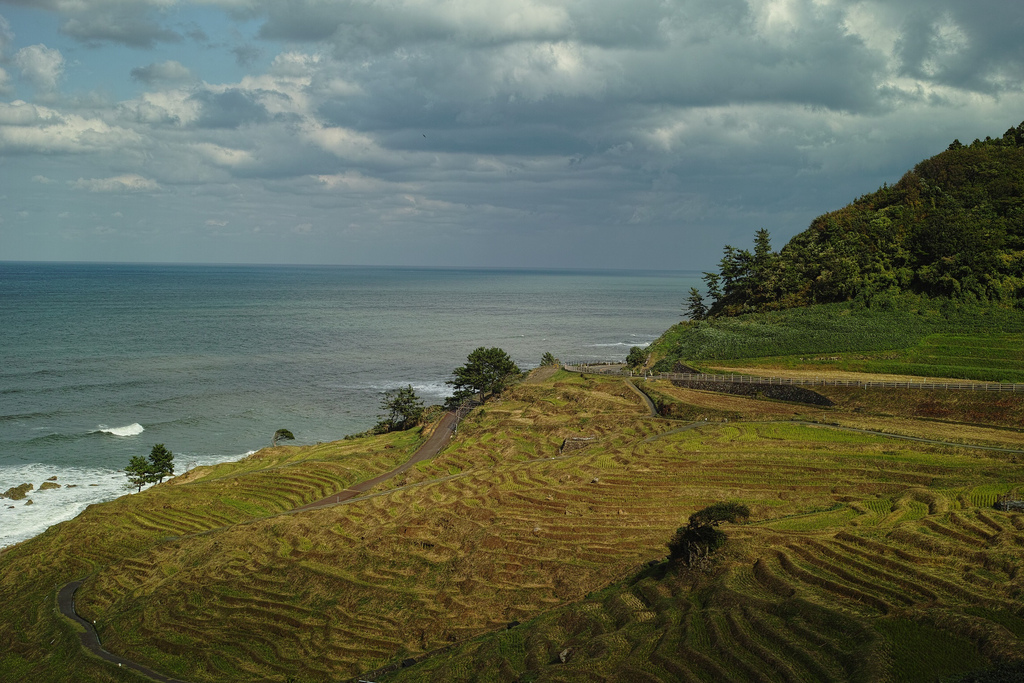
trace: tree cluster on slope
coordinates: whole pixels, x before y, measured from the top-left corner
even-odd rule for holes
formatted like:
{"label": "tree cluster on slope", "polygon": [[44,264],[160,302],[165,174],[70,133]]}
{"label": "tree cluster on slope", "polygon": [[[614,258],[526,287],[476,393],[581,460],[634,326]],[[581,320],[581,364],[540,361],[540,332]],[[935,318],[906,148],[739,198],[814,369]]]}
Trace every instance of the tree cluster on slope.
{"label": "tree cluster on slope", "polygon": [[719,502],[706,507],[690,516],[686,526],[678,528],[668,544],[670,562],[691,568],[706,569],[710,563],[710,555],[725,543],[726,535],[716,527],[725,522],[735,523],[750,517],[750,510],[746,505],[728,502]]}
{"label": "tree cluster on slope", "polygon": [[156,444],[152,448],[148,459],[142,456],[133,456],[124,470],[128,479],[129,486],[136,487],[139,492],[143,485],[151,483],[162,483],[163,478],[174,475],[173,453],[162,444]]}
{"label": "tree cluster on slope", "polygon": [[704,273],[705,295],[692,288],[686,304],[686,316],[693,321],[715,316],[853,300],[882,306],[904,290],[931,297],[945,297],[967,302],[992,301],[1011,306],[1024,306],[1024,122],[998,139],[975,140],[970,146],[954,141],[947,150],[918,164],[893,186],[886,185],[841,209],[820,216],[777,253],[771,249],[769,231],[762,229],[756,233],[753,252],[726,245],[717,271]]}

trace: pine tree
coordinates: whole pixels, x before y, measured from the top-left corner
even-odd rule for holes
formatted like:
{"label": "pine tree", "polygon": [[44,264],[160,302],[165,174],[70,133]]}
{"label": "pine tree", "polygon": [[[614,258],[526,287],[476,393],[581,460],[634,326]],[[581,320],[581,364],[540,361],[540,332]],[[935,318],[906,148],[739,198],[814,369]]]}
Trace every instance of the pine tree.
{"label": "pine tree", "polygon": [[156,444],[153,447],[149,456],[150,472],[153,481],[161,483],[164,477],[172,476],[174,472],[173,456],[172,452],[165,448],[163,444]]}
{"label": "pine tree", "polygon": [[377,425],[377,430],[382,432],[399,431],[407,429],[417,424],[422,416],[424,409],[423,403],[416,394],[412,386],[408,385],[407,387],[385,392],[381,401],[381,408],[384,412]]}
{"label": "pine tree", "polygon": [[707,307],[704,303],[703,297],[700,292],[696,287],[691,287],[687,301],[686,315],[690,320],[697,321],[704,320],[707,316],[708,311]]}
{"label": "pine tree", "polygon": [[489,348],[479,347],[468,355],[466,365],[453,370],[454,379],[445,383],[454,387],[454,395],[448,403],[457,402],[478,392],[485,395],[489,393],[500,393],[512,379],[520,375],[521,371],[504,350],[495,347]]}
{"label": "pine tree", "polygon": [[137,487],[137,492],[141,492],[141,487],[146,484],[155,481],[152,470],[151,464],[142,456],[136,455],[131,458],[128,465],[124,470],[128,479],[129,485]]}

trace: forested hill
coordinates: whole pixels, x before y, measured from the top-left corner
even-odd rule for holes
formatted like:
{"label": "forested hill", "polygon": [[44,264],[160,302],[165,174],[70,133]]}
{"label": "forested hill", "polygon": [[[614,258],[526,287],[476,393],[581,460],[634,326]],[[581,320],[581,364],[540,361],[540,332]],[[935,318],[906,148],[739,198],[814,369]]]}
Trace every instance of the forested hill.
{"label": "forested hill", "polygon": [[963,300],[998,302],[1011,307],[1024,307],[1024,123],[996,139],[977,140],[966,146],[955,140],[946,151],[920,163],[897,183],[861,197],[842,209],[820,216],[777,253],[771,250],[768,232],[759,230],[753,253],[727,245],[718,273],[705,273],[710,310],[703,310],[697,290],[691,291],[689,317],[699,319],[708,314],[729,316],[751,311],[793,308],[812,304],[860,300],[869,307],[904,292]]}

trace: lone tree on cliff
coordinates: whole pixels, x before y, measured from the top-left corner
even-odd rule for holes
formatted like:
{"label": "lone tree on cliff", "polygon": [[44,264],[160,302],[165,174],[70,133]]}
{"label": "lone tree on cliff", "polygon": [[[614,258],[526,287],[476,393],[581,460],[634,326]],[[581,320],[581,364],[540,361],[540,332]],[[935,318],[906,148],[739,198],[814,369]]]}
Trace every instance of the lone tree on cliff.
{"label": "lone tree on cliff", "polygon": [[271,446],[275,447],[279,441],[288,440],[295,440],[294,434],[290,430],[283,428],[276,430],[272,438]]}
{"label": "lone tree on cliff", "polygon": [[496,347],[489,348],[479,347],[468,355],[466,364],[453,371],[454,378],[445,383],[454,387],[454,394],[448,401],[448,405],[456,405],[478,392],[483,394],[492,393],[499,393],[507,387],[510,382],[522,372],[505,351]]}

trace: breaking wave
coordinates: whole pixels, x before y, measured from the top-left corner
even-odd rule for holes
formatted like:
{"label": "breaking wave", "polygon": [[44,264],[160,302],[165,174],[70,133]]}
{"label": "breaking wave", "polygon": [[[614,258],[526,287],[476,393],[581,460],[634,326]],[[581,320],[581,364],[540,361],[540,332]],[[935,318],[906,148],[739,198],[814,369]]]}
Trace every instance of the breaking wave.
{"label": "breaking wave", "polygon": [[100,425],[94,432],[104,433],[116,436],[123,437],[135,436],[142,433],[144,431],[144,427],[138,423],[133,423],[133,424],[121,427],[109,428],[104,425]]}

